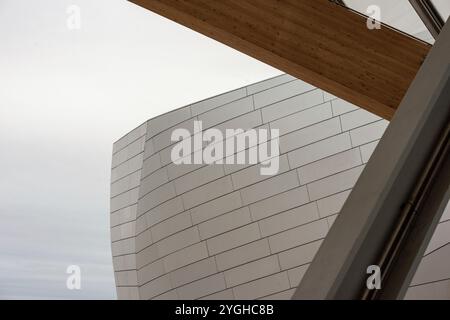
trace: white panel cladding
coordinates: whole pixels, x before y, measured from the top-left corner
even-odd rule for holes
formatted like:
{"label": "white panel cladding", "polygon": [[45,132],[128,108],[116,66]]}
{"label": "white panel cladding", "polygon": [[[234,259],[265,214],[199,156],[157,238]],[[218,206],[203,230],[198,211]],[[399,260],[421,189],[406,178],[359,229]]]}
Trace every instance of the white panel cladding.
{"label": "white panel cladding", "polygon": [[246,88],[241,88],[236,90],[225,93],[208,99],[195,103],[191,105],[192,114],[193,116],[204,113],[208,111],[227,104],[236,100],[238,100],[246,96]]}
{"label": "white panel cladding", "polygon": [[110,217],[113,264],[117,289],[117,295],[119,299],[140,299],[138,287],[139,282],[138,278],[136,260],[136,242],[135,238],[136,232],[137,203],[139,194],[139,189],[145,142],[147,123],[144,123],[126,135],[115,143],[113,147],[111,178],[110,207]]}
{"label": "white panel cladding", "polygon": [[266,239],[259,240],[219,254],[215,256],[216,261],[219,272],[239,265],[243,265],[251,261],[270,255],[270,250],[269,245],[267,237]]}
{"label": "white panel cladding", "polygon": [[146,223],[148,226],[152,226],[160,222],[170,218],[175,215],[183,211],[184,210],[181,197],[176,197],[159,205],[156,207],[144,213]]}
{"label": "white panel cladding", "polygon": [[143,299],[151,299],[172,289],[169,276],[170,275],[166,274],[153,280],[145,283],[140,283],[139,292],[140,298]]}
{"label": "white panel cladding", "polygon": [[118,271],[136,269],[136,259],[135,254],[131,254],[127,255],[123,255],[115,257],[113,257],[113,264],[116,271]]}
{"label": "white panel cladding", "polygon": [[211,257],[204,259],[188,265],[184,267],[178,269],[170,273],[171,282],[173,286],[178,287],[183,285],[189,282],[197,280],[208,276],[217,273],[217,269],[214,257]]}
{"label": "white panel cladding", "polygon": [[337,153],[342,152],[351,148],[351,143],[350,136],[348,132],[347,132],[320,141],[298,149],[292,151],[288,153],[288,157],[289,163],[291,167],[296,168],[327,157],[333,155]]}
{"label": "white panel cladding", "polygon": [[285,192],[282,192],[269,198],[252,204],[250,207],[252,218],[256,221],[275,214],[304,204],[309,202],[309,198],[308,193],[306,187],[299,187]]}
{"label": "white panel cladding", "polygon": [[[261,110],[264,122],[271,122],[277,119],[281,118],[284,120],[274,121],[274,127],[282,127],[282,124],[286,125],[285,121],[289,121],[289,117],[285,117],[290,115],[297,120],[301,119],[302,122],[312,121],[314,118],[312,114],[321,112],[323,108],[314,108],[316,112],[315,113],[311,107],[319,105],[324,102],[322,92],[318,89],[307,93],[298,95],[262,108]],[[299,113],[303,110],[305,110],[304,117],[300,116]],[[328,110],[331,117],[331,108]],[[311,109],[310,112],[306,112],[306,109]],[[328,102],[326,106],[330,107]],[[297,112],[297,114],[293,115],[292,114]],[[317,114],[315,117],[318,118]]]}
{"label": "white panel cladding", "polygon": [[272,177],[268,179],[245,188],[241,190],[241,195],[243,200],[243,204],[250,204],[269,197],[272,195],[291,189],[299,185],[298,177],[295,170]]}
{"label": "white panel cladding", "polygon": [[[306,271],[309,266],[310,265],[303,265],[289,270],[288,272],[288,276],[291,287],[295,288],[296,287],[297,287],[306,272]],[[293,292],[292,292],[290,297],[288,299],[292,296]]]}
{"label": "white panel cladding", "polygon": [[269,237],[269,243],[272,253],[276,253],[297,246],[320,239],[324,238],[328,230],[328,225],[325,219],[321,219],[283,232],[279,234],[273,235]]}
{"label": "white panel cladding", "polygon": [[246,113],[253,111],[253,101],[252,97],[245,97],[245,98],[232,102],[219,108],[214,109],[199,115],[198,120],[202,121],[203,128],[209,128],[222,122],[226,119],[231,119],[239,116]]}
{"label": "white panel cladding", "polygon": [[179,250],[184,248],[188,246],[199,242],[200,240],[197,227],[194,227],[187,229],[165,238],[158,242],[155,242],[157,246],[157,250],[160,256],[165,256],[171,253]]}
{"label": "white panel cladding", "polygon": [[307,185],[309,193],[311,200],[317,200],[342,191],[349,189],[351,189],[356,182],[363,169],[363,165],[328,177],[322,179],[311,183]]}
{"label": "white panel cladding", "polygon": [[172,234],[177,233],[185,229],[186,229],[192,225],[191,218],[189,212],[184,212],[179,214],[170,219],[168,219],[158,224],[157,224],[150,228],[151,236],[152,240],[155,242],[165,238]]}
{"label": "white panel cladding", "polygon": [[234,300],[234,297],[232,289],[228,289],[200,298],[200,300]]}
{"label": "white panel cladding", "polygon": [[282,153],[284,153],[319,141],[333,136],[341,133],[341,129],[340,122],[338,118],[332,118],[332,119],[324,121],[296,131],[290,133],[280,137],[280,149]]}
{"label": "white panel cladding", "polygon": [[336,100],[331,101],[332,105],[333,116],[338,116],[346,113],[351,111],[358,110],[358,107],[348,102],[341,99],[336,99]]}
{"label": "white panel cladding", "polygon": [[293,96],[301,94],[316,88],[300,80],[296,80],[277,86],[271,88],[255,94],[254,95],[255,108],[259,108],[275,103]]}
{"label": "white panel cladding", "polygon": [[373,122],[380,120],[381,120],[381,118],[363,109],[357,109],[357,110],[350,112],[347,113],[340,116],[341,120],[342,128],[343,131],[347,131],[364,125]]}
{"label": "white panel cladding", "polygon": [[[233,183],[234,188],[240,189],[247,186],[272,177],[269,175],[261,175],[260,172],[262,165],[256,164],[234,173],[231,175]],[[289,170],[289,166],[286,154],[279,157],[279,167],[278,174],[283,173]]]}
{"label": "white panel cladding", "polygon": [[163,258],[166,272],[169,272],[191,264],[192,263],[208,257],[207,247],[206,246],[206,242],[200,242],[182,249],[171,254]]}
{"label": "white panel cladding", "polygon": [[259,228],[257,223],[253,223],[248,225],[214,237],[207,240],[208,250],[210,254],[216,254],[245,244],[260,239],[260,233]]}
{"label": "white panel cladding", "polygon": [[111,228],[111,239],[112,241],[116,241],[122,239],[132,237],[136,234],[135,229],[135,222],[131,221]]}
{"label": "white panel cladding", "polygon": [[118,140],[113,144],[113,156],[119,152],[126,147],[130,145],[136,140],[146,135],[147,122],[145,122]]}
{"label": "white panel cladding", "polygon": [[117,286],[117,298],[121,300],[134,300],[139,299],[138,287],[125,287]]}
{"label": "white panel cladding", "polygon": [[138,270],[137,274],[139,283],[142,284],[146,282],[150,281],[161,276],[165,274],[165,272],[164,265],[162,260],[158,260],[154,262],[145,266],[139,270]]}
{"label": "white panel cladding", "polygon": [[111,212],[114,212],[123,208],[128,207],[137,203],[138,198],[139,188],[137,187],[132,189],[131,189],[111,198],[110,203],[110,208]]}
{"label": "white panel cladding", "polygon": [[289,289],[290,285],[288,277],[287,272],[282,272],[273,275],[256,280],[237,286],[233,288],[234,295],[236,299],[256,299]]}
{"label": "white panel cladding", "polygon": [[384,132],[387,127],[388,123],[386,120],[380,120],[375,122],[368,125],[351,130],[350,133],[352,141],[352,146],[359,146],[375,140],[379,140],[382,136]]}
{"label": "white panel cladding", "polygon": [[193,223],[198,224],[204,221],[221,215],[225,213],[238,208],[241,207],[242,203],[239,191],[236,191],[208,202],[204,204],[198,206],[190,210]]}
{"label": "white panel cladding", "polygon": [[[387,122],[351,104],[287,75],[277,77],[220,95],[177,110],[148,121],[114,144],[111,193],[111,234],[114,269],[116,273],[118,298],[126,299],[289,299],[298,285],[329,229],[337,216],[386,127]],[[204,120],[204,128],[211,126],[220,130],[242,128],[280,128],[280,170],[275,176],[260,176],[259,165],[173,165],[169,155],[173,144],[169,141],[172,130],[184,126],[191,130],[193,120]],[[450,207],[431,241],[414,286],[408,293],[409,297],[424,297],[431,290],[438,292],[438,297],[446,293],[441,281],[432,286],[428,281],[437,281],[436,276],[449,277],[447,268],[434,265],[448,254]]]}
{"label": "white panel cladding", "polygon": [[318,208],[320,217],[326,217],[335,214],[339,213],[345,201],[350,193],[350,189],[345,191],[341,192],[319,200],[318,199],[317,204]]}
{"label": "white panel cladding", "polygon": [[450,220],[440,220],[442,221],[437,227],[433,236],[430,241],[426,250],[425,254],[428,254],[450,243]]}
{"label": "white panel cladding", "polygon": [[280,253],[279,255],[280,265],[283,270],[289,269],[299,265],[303,265],[307,264],[311,262],[315,254],[319,248],[323,240],[319,240],[313,242],[302,245],[299,246]]}
{"label": "white panel cladding", "polygon": [[112,168],[116,167],[117,166],[135,156],[140,153],[141,153],[144,148],[145,140],[145,136],[142,136],[133,142],[116,153],[112,155]]}
{"label": "white panel cladding", "polygon": [[198,121],[196,117],[187,120],[175,125],[174,127],[170,128],[159,133],[151,139],[153,144],[153,148],[152,150],[153,152],[157,152],[175,143],[171,141],[171,136],[174,129],[178,128],[182,128],[187,129],[193,128],[194,121]]}
{"label": "white panel cladding", "polygon": [[337,97],[329,93],[324,91],[323,93],[324,97],[324,101],[329,101],[337,99]]}
{"label": "white panel cladding", "polygon": [[225,281],[223,274],[219,273],[196,281],[180,287],[177,289],[178,295],[180,299],[197,299],[202,297],[225,289],[226,288]]}
{"label": "white panel cladding", "polygon": [[272,216],[262,220],[258,222],[260,227],[261,233],[263,237],[272,235],[297,226],[311,222],[318,219],[319,217],[316,203],[309,203],[309,204],[292,209]]}
{"label": "white panel cladding", "polygon": [[162,168],[141,179],[140,185],[140,189],[141,195],[144,195],[149,193],[164,184],[169,181],[167,173],[166,168]]}
{"label": "white panel cladding", "polygon": [[323,178],[354,167],[362,164],[362,162],[359,148],[355,148],[329,157],[304,166],[299,168],[298,172],[300,179],[300,184],[306,184]]}
{"label": "white panel cladding", "polygon": [[139,187],[141,179],[141,170],[139,170],[123,178],[118,180],[111,184],[111,194],[110,192],[111,197],[114,197],[124,192],[134,188]]}
{"label": "white panel cladding", "polygon": [[147,139],[154,137],[157,134],[188,119],[191,117],[191,110],[189,106],[187,107],[178,109],[162,115],[152,119],[147,122]]}
{"label": "white panel cladding", "polygon": [[244,207],[228,213],[215,218],[204,222],[198,225],[199,230],[201,239],[206,239],[239,227],[247,224],[251,222],[251,218],[250,213],[248,207]]}
{"label": "white panel cladding", "polygon": [[148,176],[154,172],[162,167],[162,166],[159,152],[148,157],[143,160],[142,171],[141,177],[144,178]]}
{"label": "white panel cladding", "polygon": [[437,280],[443,280],[450,279],[450,260],[447,258],[450,257],[450,244],[447,244],[439,248],[434,251],[430,252],[424,256],[411,283],[412,286],[415,286],[428,283],[433,282]]}
{"label": "white panel cladding", "polygon": [[447,300],[450,295],[450,280],[442,280],[434,282],[410,287],[406,293],[405,300],[417,300],[426,299],[439,300],[443,299]]}
{"label": "white panel cladding", "polygon": [[137,204],[130,206],[111,213],[110,217],[110,221],[111,227],[112,227],[125,223],[132,221],[136,219],[137,209]]}
{"label": "white panel cladding", "polygon": [[205,166],[194,171],[184,175],[174,180],[175,187],[177,194],[182,194],[188,191],[196,188],[211,181],[211,180],[215,180],[223,176],[224,176],[224,170],[222,165],[214,165]]}
{"label": "white panel cladding", "polygon": [[442,213],[441,222],[443,221],[450,220],[450,202],[445,209],[443,215]]}
{"label": "white panel cladding", "polygon": [[186,209],[194,207],[219,197],[232,191],[233,189],[230,175],[217,180],[210,182],[190,191],[187,192],[182,195],[183,202]]}
{"label": "white panel cladding", "polygon": [[321,104],[317,106],[282,118],[274,121],[270,123],[271,129],[278,129],[280,132],[280,136],[290,132],[295,131],[300,129],[314,124],[323,121],[332,117],[331,105],[328,101],[327,103]]}
{"label": "white panel cladding", "polygon": [[254,261],[226,271],[224,273],[225,278],[227,287],[231,287],[263,277],[280,271],[280,268],[277,256],[273,255],[259,260]]}
{"label": "white panel cladding", "polygon": [[285,291],[283,291],[270,295],[259,298],[257,299],[260,300],[290,300],[292,297],[296,289],[297,288],[293,288]]}
{"label": "white panel cladding", "polygon": [[111,182],[114,182],[120,179],[125,177],[130,174],[139,170],[142,168],[143,154],[141,153],[124,162],[120,164],[116,167],[111,170]]}

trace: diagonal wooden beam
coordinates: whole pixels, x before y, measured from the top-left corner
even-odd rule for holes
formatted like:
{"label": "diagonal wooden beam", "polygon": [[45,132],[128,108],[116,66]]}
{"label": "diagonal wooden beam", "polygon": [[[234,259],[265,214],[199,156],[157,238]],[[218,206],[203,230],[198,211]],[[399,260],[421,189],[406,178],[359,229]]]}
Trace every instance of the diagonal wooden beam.
{"label": "diagonal wooden beam", "polygon": [[359,106],[386,119],[391,119],[429,50],[430,45],[385,26],[380,29],[369,30],[366,25],[366,17],[326,0],[154,0],[132,0],[130,1],[225,44],[283,71]]}

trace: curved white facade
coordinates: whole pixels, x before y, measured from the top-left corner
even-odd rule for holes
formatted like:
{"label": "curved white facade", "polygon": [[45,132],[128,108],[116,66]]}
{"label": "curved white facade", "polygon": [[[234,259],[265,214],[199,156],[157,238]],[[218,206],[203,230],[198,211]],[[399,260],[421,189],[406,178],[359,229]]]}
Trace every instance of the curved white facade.
{"label": "curved white facade", "polygon": [[[256,299],[260,298],[289,299],[303,275],[387,126],[387,121],[290,76],[282,75],[178,109],[150,120],[135,129],[114,144],[111,177],[111,233],[113,261],[119,299]],[[204,128],[231,129],[280,129],[279,171],[277,175],[265,176],[260,174],[260,165],[215,164],[211,165],[187,164],[175,165],[171,160],[172,141],[171,134],[176,128],[186,128],[192,132],[193,122],[202,121]],[[450,253],[450,211],[448,207],[408,292],[408,298],[450,298]]]}

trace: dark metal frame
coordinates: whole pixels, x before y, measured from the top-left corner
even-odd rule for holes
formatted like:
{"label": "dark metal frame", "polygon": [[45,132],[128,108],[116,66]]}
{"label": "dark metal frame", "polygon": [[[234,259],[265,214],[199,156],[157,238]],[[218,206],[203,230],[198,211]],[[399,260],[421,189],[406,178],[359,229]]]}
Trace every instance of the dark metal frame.
{"label": "dark metal frame", "polygon": [[434,38],[437,38],[445,23],[441,16],[435,7],[430,0],[408,0],[429,31]]}
{"label": "dark metal frame", "polygon": [[[432,4],[431,0],[409,0],[409,2],[432,36],[436,39],[443,27],[445,22],[434,5]],[[340,5],[346,6],[345,1],[343,0],[329,0]]]}
{"label": "dark metal frame", "polygon": [[330,1],[342,6],[346,6],[343,0],[330,0]]}

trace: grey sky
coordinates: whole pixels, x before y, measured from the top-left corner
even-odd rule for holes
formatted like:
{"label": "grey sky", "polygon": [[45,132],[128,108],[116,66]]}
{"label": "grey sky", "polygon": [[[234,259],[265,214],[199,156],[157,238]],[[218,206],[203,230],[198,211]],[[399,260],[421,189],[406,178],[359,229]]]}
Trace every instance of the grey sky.
{"label": "grey sky", "polygon": [[[109,180],[112,142],[148,118],[201,99],[279,74],[279,71],[123,0],[0,0],[0,151],[0,167],[2,171],[0,182],[0,298],[115,298],[109,238]],[[82,273],[82,290],[72,292],[65,287],[66,267],[71,264],[80,265]],[[81,8],[81,30],[69,30],[66,25],[67,16],[66,9],[73,3]]]}

